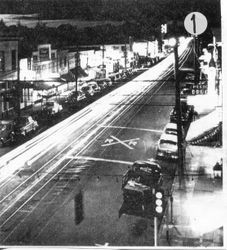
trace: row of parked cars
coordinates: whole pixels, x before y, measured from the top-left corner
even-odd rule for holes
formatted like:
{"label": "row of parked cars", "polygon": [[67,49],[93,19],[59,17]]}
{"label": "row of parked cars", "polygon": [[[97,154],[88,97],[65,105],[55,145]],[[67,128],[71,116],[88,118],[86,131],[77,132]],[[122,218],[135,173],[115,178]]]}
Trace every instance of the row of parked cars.
{"label": "row of parked cars", "polygon": [[88,101],[97,95],[103,93],[103,91],[107,90],[115,84],[118,80],[127,79],[132,73],[117,74],[112,78],[98,79],[90,81],[84,82],[78,86],[78,92],[70,91],[62,93],[60,100],[64,100],[63,103],[58,102],[55,100],[49,100],[43,103],[36,104],[26,110],[26,114],[27,113],[31,115],[23,115],[18,118],[5,120],[0,120],[0,145],[3,146],[10,143],[14,142],[20,137],[26,138],[27,135],[37,130],[39,126],[42,126],[44,120],[51,119],[56,116],[60,114],[63,110],[64,105],[73,106],[71,107],[78,105],[79,103],[84,104],[83,101]]}
{"label": "row of parked cars", "polygon": [[[176,107],[175,107],[171,110],[170,115],[170,122],[166,124],[166,125],[162,133],[157,145],[157,158],[168,159],[177,160],[178,158],[178,145],[177,147],[178,139],[177,118]],[[182,135],[183,139],[185,138],[188,128],[190,124],[193,119],[194,114],[195,114],[193,105],[188,105],[186,101],[182,99],[181,104],[181,111],[182,131]]]}
{"label": "row of parked cars", "polygon": [[135,69],[127,72],[115,74],[114,76],[110,76],[109,78],[96,79],[88,81],[85,81],[77,85],[77,91],[68,91],[61,94],[62,99],[63,97],[63,101],[62,103],[67,106],[72,107],[76,105],[80,106],[80,104],[86,101],[89,101],[95,98],[96,96],[101,95],[120,82],[125,81],[131,77],[135,74],[137,74],[141,71],[139,69]]}
{"label": "row of parked cars", "polygon": [[43,104],[38,104],[34,105],[30,108],[27,108],[25,112],[26,114],[21,115],[18,117],[13,118],[4,120],[0,120],[0,146],[4,146],[16,141],[20,138],[27,138],[25,137],[35,131],[39,128],[38,119],[39,115],[44,114],[45,114],[46,118],[55,116],[60,113],[63,109],[62,105],[61,105],[55,101],[48,101]]}
{"label": "row of parked cars", "polygon": [[9,143],[15,142],[16,139],[21,136],[25,136],[32,132],[35,132],[38,128],[39,127],[37,121],[32,118],[32,117],[28,115],[24,115],[14,119],[8,120],[1,120],[0,123],[0,144],[3,146]]}
{"label": "row of parked cars", "polygon": [[63,100],[63,105],[72,106],[76,104],[84,102],[84,101],[88,101],[92,99],[98,95],[102,93],[106,90],[113,86],[114,82],[110,79],[102,79],[98,80],[85,82],[79,85],[77,91],[69,91],[62,94],[61,96]]}

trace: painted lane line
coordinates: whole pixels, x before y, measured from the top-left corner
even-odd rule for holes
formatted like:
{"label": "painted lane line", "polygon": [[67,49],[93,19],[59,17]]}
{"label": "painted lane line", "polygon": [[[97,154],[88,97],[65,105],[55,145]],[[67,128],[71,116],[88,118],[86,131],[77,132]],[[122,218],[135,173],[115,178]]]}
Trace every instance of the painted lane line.
{"label": "painted lane line", "polygon": [[105,126],[104,127],[103,125],[99,127],[109,128],[124,129],[134,130],[143,131],[153,132],[157,133],[161,133],[164,131],[160,130],[149,129],[143,128],[128,127],[120,126],[113,126],[109,125]]}
{"label": "painted lane line", "polygon": [[67,158],[72,159],[76,159],[74,160],[80,159],[92,161],[100,161],[104,162],[117,163],[129,165],[131,165],[134,163],[129,161],[115,160],[110,159],[98,158],[93,157],[81,156],[67,156]]}

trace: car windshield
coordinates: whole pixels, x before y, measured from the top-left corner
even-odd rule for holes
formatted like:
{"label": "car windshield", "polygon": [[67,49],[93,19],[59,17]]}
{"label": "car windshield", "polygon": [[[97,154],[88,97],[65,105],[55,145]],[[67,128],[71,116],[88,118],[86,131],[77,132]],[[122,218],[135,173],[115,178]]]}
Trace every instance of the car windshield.
{"label": "car windshield", "polygon": [[160,148],[164,150],[169,150],[173,151],[171,150],[175,151],[177,148],[177,143],[173,141],[169,140],[161,140],[160,143]]}
{"label": "car windshield", "polygon": [[165,139],[161,140],[160,144],[167,144],[176,145],[178,144],[174,141],[168,140],[163,140]]}
{"label": "car windshield", "polygon": [[47,102],[46,105],[49,106],[54,106],[54,102]]}

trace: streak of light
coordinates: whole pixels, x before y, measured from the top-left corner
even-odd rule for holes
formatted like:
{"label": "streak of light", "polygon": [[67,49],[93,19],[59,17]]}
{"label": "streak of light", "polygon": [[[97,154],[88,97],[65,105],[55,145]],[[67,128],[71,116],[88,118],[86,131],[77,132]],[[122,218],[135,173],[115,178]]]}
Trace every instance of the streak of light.
{"label": "streak of light", "polygon": [[88,160],[89,161],[99,161],[104,162],[117,163],[129,165],[131,165],[134,163],[129,161],[115,160],[110,159],[98,158],[93,157],[81,156],[67,156],[67,158],[72,159]]}
{"label": "streak of light", "polygon": [[160,130],[149,129],[143,128],[129,127],[118,126],[114,126],[106,125],[108,126],[103,126],[101,127],[108,128],[113,128],[120,129],[118,128],[123,129],[136,130],[141,131],[145,131],[157,133],[161,133],[164,131]]}

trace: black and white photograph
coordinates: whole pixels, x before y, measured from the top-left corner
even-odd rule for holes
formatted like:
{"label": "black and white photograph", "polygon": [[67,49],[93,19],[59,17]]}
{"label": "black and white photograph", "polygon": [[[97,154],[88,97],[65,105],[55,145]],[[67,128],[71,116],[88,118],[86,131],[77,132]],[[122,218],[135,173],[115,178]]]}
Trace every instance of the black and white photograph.
{"label": "black and white photograph", "polygon": [[214,248],[224,249],[226,237],[227,205],[225,168],[227,164],[226,152],[227,118],[225,110],[227,53],[227,24],[224,11],[227,6],[226,0],[0,0],[0,247],[5,249],[20,248],[50,247],[84,249],[155,249]]}

